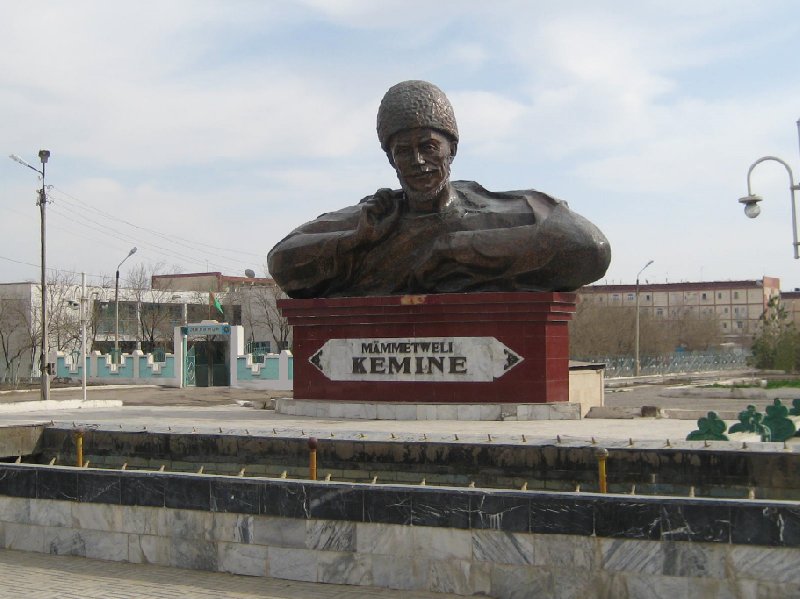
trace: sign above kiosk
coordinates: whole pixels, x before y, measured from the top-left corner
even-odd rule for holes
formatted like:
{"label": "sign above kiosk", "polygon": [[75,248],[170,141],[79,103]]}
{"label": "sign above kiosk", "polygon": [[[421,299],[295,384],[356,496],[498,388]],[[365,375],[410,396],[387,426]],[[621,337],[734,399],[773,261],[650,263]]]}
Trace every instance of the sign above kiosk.
{"label": "sign above kiosk", "polygon": [[182,333],[187,336],[198,335],[231,335],[231,326],[228,324],[216,324],[190,324],[182,327]]}

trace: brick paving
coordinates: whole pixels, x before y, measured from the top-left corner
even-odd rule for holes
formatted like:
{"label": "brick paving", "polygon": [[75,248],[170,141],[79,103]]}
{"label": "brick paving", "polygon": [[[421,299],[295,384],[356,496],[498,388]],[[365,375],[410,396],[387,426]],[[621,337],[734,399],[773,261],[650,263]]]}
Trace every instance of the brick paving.
{"label": "brick paving", "polygon": [[78,557],[52,555],[0,549],[0,599],[218,599],[222,598],[247,599],[455,599],[456,595],[435,593],[392,590],[376,588],[288,581],[270,578],[239,576],[222,573],[175,569],[156,565],[101,561]]}

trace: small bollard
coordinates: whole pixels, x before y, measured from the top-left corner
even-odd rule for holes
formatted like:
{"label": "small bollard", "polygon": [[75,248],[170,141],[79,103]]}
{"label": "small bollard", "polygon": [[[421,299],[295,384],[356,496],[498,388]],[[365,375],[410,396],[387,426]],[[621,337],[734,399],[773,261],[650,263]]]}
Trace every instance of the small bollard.
{"label": "small bollard", "polygon": [[83,439],[84,431],[81,429],[75,429],[76,453],[76,467],[83,467]]}
{"label": "small bollard", "polygon": [[308,446],[310,451],[309,456],[309,479],[315,481],[317,480],[317,445],[318,443],[316,437],[310,437],[308,440]]}
{"label": "small bollard", "polygon": [[597,448],[594,453],[598,463],[598,485],[600,493],[607,493],[606,464],[609,452],[604,448]]}

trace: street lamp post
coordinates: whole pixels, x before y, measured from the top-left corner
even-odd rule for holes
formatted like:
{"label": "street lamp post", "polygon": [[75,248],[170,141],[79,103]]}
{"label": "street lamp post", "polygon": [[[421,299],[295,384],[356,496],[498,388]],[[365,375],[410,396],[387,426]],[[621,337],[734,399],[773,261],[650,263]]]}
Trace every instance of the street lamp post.
{"label": "street lamp post", "polygon": [[649,260],[637,274],[636,278],[635,287],[635,349],[634,376],[640,376],[640,318],[639,310],[640,306],[639,289],[640,274],[655,261]]}
{"label": "street lamp post", "polygon": [[85,273],[81,273],[81,289],[80,310],[81,332],[81,351],[82,391],[82,399],[85,403],[87,399],[87,335],[86,329],[87,327],[88,299],[86,295],[86,277]]}
{"label": "street lamp post", "polygon": [[[760,214],[761,210],[757,203],[764,199],[757,195],[752,193],[751,180],[751,175],[755,167],[759,164],[766,161],[772,161],[777,162],[784,166],[788,174],[790,185],[789,185],[791,200],[792,227],[794,259],[800,259],[800,245],[798,241],[796,205],[795,191],[800,190],[800,184],[795,183],[794,176],[791,167],[783,160],[774,156],[764,156],[755,161],[748,169],[747,180],[748,195],[737,200],[744,205],[744,213],[750,218],[755,218]],[[800,144],[800,120],[797,121],[798,136],[798,140]]]}
{"label": "street lamp post", "polygon": [[26,162],[16,155],[12,154],[10,158],[40,174],[42,179],[42,186],[38,193],[37,205],[40,209],[41,272],[41,320],[42,324],[40,358],[41,400],[49,400],[50,388],[48,353],[48,326],[47,319],[46,256],[46,207],[47,201],[45,179],[45,167],[51,154],[50,150],[40,150],[38,154],[43,168],[40,170]]}
{"label": "street lamp post", "polygon": [[137,247],[133,247],[128,254],[119,264],[116,270],[115,279],[115,326],[114,349],[114,363],[118,363],[119,359],[119,321],[118,298],[120,271],[121,266],[124,262],[137,251]]}

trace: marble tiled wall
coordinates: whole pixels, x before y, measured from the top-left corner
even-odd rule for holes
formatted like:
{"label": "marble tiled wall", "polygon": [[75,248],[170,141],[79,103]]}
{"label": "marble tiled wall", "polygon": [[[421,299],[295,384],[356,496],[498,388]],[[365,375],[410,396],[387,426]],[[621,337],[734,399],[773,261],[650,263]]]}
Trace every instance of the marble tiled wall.
{"label": "marble tiled wall", "polygon": [[800,507],[796,503],[631,497],[392,486],[388,487],[130,471],[105,471],[19,464],[0,464],[0,544],[6,548],[291,579],[515,598],[783,597],[800,596]]}
{"label": "marble tiled wall", "polygon": [[555,534],[520,533],[481,529],[472,530],[316,519],[298,519],[245,514],[4,497],[0,499],[0,539],[4,548],[85,557],[298,580],[453,593],[461,595],[482,594],[497,598],[676,597],[787,597],[800,595],[798,549],[621,539]]}

